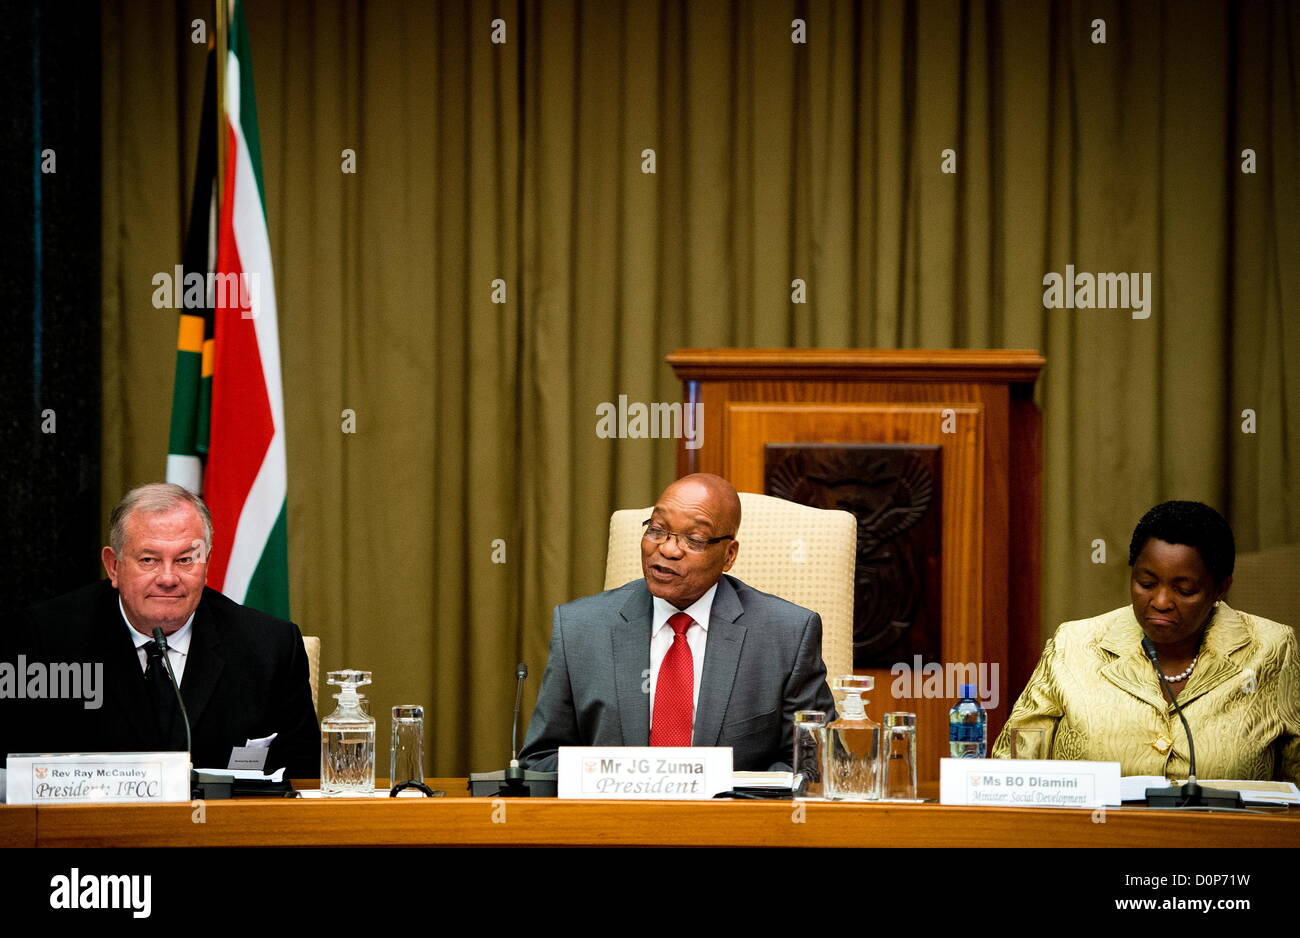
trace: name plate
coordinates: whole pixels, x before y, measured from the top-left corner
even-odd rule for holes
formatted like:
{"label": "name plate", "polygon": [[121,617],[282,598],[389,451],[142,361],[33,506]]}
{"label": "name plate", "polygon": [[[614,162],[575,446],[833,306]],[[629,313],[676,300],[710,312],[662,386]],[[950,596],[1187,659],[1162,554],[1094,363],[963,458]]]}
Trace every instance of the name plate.
{"label": "name plate", "polygon": [[1120,806],[1120,764],[1116,762],[1098,762],[1055,760],[1026,760],[941,758],[940,803],[951,805],[1058,807],[1094,808],[1106,805]]}
{"label": "name plate", "polygon": [[29,754],[10,755],[7,760],[7,802],[12,804],[128,803],[133,802],[189,802],[191,798],[189,753],[185,752],[148,753],[58,754],[39,755]]}
{"label": "name plate", "polygon": [[559,747],[558,752],[558,798],[676,800],[705,800],[732,788],[733,750],[729,747]]}

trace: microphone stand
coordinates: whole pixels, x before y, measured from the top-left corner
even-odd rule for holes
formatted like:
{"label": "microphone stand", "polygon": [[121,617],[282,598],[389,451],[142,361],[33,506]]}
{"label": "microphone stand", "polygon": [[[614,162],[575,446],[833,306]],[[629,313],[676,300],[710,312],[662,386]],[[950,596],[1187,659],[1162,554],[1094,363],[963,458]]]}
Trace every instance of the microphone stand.
{"label": "microphone stand", "polygon": [[520,765],[517,757],[518,749],[517,732],[522,700],[523,685],[527,675],[527,665],[521,662],[517,669],[517,683],[512,725],[512,753],[509,765],[504,771],[501,795],[512,796],[529,796],[526,780],[526,772]]}
{"label": "microphone stand", "polygon": [[1142,645],[1162,684],[1167,691],[1183,726],[1189,745],[1189,773],[1187,782],[1182,786],[1172,785],[1166,788],[1147,788],[1145,794],[1147,807],[1164,808],[1222,808],[1227,809],[1244,807],[1240,792],[1203,788],[1196,780],[1196,761],[1193,737],[1181,706],[1166,676],[1158,665],[1156,649],[1151,639],[1143,637]]}
{"label": "microphone stand", "polygon": [[[195,771],[191,762],[191,797],[203,800],[229,799],[233,797],[233,780],[227,777],[202,774]],[[186,745],[185,750],[192,760],[192,736],[190,722],[168,654],[168,643],[161,627],[154,627],[153,638],[161,648],[162,662],[167,673],[177,701],[185,729]]]}
{"label": "microphone stand", "polygon": [[518,725],[522,701],[523,683],[529,671],[524,663],[519,663],[516,673],[517,683],[512,725],[512,752],[509,766],[502,772],[470,773],[470,783],[471,797],[555,797],[557,773],[526,770],[520,766],[518,758]]}

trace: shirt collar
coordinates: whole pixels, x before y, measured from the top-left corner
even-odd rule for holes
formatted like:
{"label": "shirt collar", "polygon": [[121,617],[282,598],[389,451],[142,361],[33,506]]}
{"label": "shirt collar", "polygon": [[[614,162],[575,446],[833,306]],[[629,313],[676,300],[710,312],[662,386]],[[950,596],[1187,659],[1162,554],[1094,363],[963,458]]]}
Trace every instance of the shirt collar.
{"label": "shirt collar", "polygon": [[651,635],[654,636],[662,628],[666,627],[669,618],[680,611],[688,615],[707,632],[711,609],[718,584],[716,583],[690,606],[683,610],[678,609],[666,600],[652,595],[653,613]]}
{"label": "shirt collar", "polygon": [[[167,637],[167,645],[169,649],[183,655],[187,655],[192,635],[192,624],[196,613],[192,613],[183,626],[178,631]],[[144,635],[132,626],[126,614],[121,598],[119,593],[119,607],[124,622],[132,638],[135,648],[139,649],[153,640],[150,636]]]}

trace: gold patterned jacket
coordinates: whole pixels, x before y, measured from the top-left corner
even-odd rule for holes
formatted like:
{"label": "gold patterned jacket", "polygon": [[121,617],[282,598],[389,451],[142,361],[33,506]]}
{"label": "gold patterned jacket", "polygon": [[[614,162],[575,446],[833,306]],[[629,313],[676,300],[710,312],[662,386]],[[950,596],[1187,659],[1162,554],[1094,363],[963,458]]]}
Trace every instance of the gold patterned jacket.
{"label": "gold patterned jacket", "polygon": [[[1154,669],[1140,647],[1143,634],[1130,605],[1094,618],[1063,623],[1049,643],[994,746],[993,758],[1010,756],[1009,729],[1040,726],[1046,730],[1051,759],[1120,761],[1122,774],[1186,779],[1189,764],[1186,736],[1174,708],[1163,697]],[[1300,783],[1300,659],[1295,632],[1288,626],[1233,610],[1221,602],[1205,632],[1197,665],[1179,697],[1196,745],[1199,779],[1282,779]]]}

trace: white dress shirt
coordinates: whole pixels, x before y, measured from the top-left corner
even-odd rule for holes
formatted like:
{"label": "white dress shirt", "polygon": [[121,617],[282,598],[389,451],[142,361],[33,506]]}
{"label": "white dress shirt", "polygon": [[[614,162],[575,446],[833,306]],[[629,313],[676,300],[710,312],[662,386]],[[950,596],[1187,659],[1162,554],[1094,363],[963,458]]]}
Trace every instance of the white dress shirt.
{"label": "white dress shirt", "polygon": [[684,612],[694,620],[685,633],[686,639],[691,652],[693,667],[693,717],[698,708],[698,702],[711,608],[717,588],[716,583],[693,604],[681,611],[664,599],[652,596],[653,610],[650,641],[650,712],[653,719],[654,698],[658,675],[662,662],[673,642],[675,633],[668,620],[675,613]]}
{"label": "white dress shirt", "polygon": [[[194,613],[192,613],[180,630],[167,637],[168,649],[168,656],[178,688],[182,680],[191,639]],[[147,652],[145,646],[153,640],[151,636],[141,633],[131,625],[119,595],[119,606],[123,619],[135,645],[142,670],[147,671]]]}

